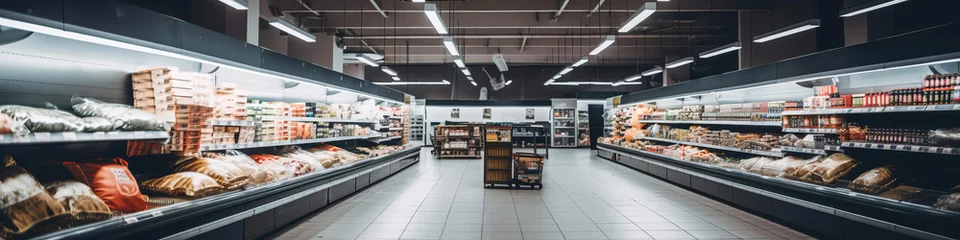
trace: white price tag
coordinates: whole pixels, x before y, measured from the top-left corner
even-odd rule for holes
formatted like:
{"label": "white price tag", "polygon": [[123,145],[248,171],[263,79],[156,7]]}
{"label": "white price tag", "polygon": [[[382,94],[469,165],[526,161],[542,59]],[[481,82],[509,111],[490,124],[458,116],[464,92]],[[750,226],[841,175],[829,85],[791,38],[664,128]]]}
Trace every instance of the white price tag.
{"label": "white price tag", "polygon": [[960,110],[960,105],[954,105],[953,108],[953,110]]}
{"label": "white price tag", "polygon": [[49,140],[50,138],[50,133],[48,132],[36,132],[38,133],[34,133],[35,139],[38,140]]}
{"label": "white price tag", "polygon": [[124,221],[128,224],[130,224],[138,222],[138,219],[135,217],[130,217],[126,218],[123,218]]}
{"label": "white price tag", "polygon": [[0,142],[4,141],[6,137],[5,138],[5,134],[0,134]]}
{"label": "white price tag", "polygon": [[154,217],[158,217],[163,215],[161,211],[157,211],[150,214]]}
{"label": "white price tag", "polygon": [[62,137],[64,140],[71,141],[77,140],[77,136],[75,132],[63,132],[62,135]]}
{"label": "white price tag", "polygon": [[927,106],[911,106],[907,108],[909,109],[907,110],[912,111],[922,111],[926,110]]}

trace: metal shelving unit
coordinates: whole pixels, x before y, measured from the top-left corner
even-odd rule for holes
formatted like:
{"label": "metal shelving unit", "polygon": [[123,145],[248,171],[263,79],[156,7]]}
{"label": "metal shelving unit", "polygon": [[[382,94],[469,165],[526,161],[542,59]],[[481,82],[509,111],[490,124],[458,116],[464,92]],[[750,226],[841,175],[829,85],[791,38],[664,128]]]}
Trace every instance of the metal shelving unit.
{"label": "metal shelving unit", "polygon": [[78,143],[85,142],[123,141],[140,140],[163,140],[169,138],[169,134],[164,131],[115,131],[113,132],[57,132],[53,133],[47,132],[43,132],[31,133],[24,136],[19,136],[8,134],[0,134],[0,146],[25,145],[48,144]]}
{"label": "metal shelving unit", "polygon": [[747,149],[732,147],[709,144],[692,142],[674,140],[670,139],[650,137],[643,137],[639,139],[641,139],[664,142],[694,146],[715,149],[719,150],[737,152],[750,154],[762,156],[777,157],[783,157],[784,155],[782,152],[766,151],[761,150]]}

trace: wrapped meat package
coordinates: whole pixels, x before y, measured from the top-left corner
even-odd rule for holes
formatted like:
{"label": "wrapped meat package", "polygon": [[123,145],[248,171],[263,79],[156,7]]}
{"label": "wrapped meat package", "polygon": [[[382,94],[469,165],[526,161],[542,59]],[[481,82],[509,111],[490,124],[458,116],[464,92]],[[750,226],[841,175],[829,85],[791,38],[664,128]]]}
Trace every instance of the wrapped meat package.
{"label": "wrapped meat package", "polygon": [[22,136],[27,135],[30,131],[21,122],[15,121],[9,116],[4,114],[0,114],[0,134],[12,134],[18,136]]}
{"label": "wrapped meat package", "polygon": [[161,193],[171,196],[184,196],[195,197],[204,196],[218,192],[223,189],[214,179],[209,176],[195,172],[180,172],[157,178],[144,181],[141,185],[146,191]]}
{"label": "wrapped meat package", "polygon": [[212,178],[221,186],[226,189],[235,189],[246,185],[250,180],[250,176],[238,167],[231,163],[215,159],[205,158],[192,158],[177,165],[176,172],[197,172],[208,176]]}
{"label": "wrapped meat package", "polygon": [[755,158],[744,159],[739,162],[739,168],[742,170],[747,171],[755,164],[756,164],[759,159],[764,157],[753,157]]}
{"label": "wrapped meat package", "polygon": [[[797,171],[801,169],[804,166],[811,163],[816,162],[818,165],[824,156],[818,155],[806,160],[793,162],[785,165],[782,173],[779,177],[794,179],[799,179],[799,177],[796,177]],[[813,167],[806,171],[809,172]]]}
{"label": "wrapped meat package", "polygon": [[128,163],[124,160],[120,158],[114,158],[112,159],[94,159],[90,161],[78,162],[63,162],[63,164],[73,175],[76,180],[84,183],[91,188],[96,195],[108,205],[111,210],[127,213],[135,212],[145,210],[148,206],[145,199],[141,195],[137,182],[131,172],[127,169]]}
{"label": "wrapped meat package", "polygon": [[88,132],[97,132],[114,131],[120,128],[124,123],[117,121],[113,121],[109,119],[101,117],[86,117],[82,118],[83,124],[83,131]]}
{"label": "wrapped meat package", "polygon": [[768,176],[774,177],[781,176],[785,171],[788,166],[795,165],[800,165],[804,163],[804,159],[799,158],[790,156],[765,164],[762,168],[760,173],[763,175]]}
{"label": "wrapped meat package", "polygon": [[24,169],[16,165],[8,155],[5,159],[5,165],[0,173],[0,202],[2,209],[0,213],[0,238],[7,239],[17,236],[41,234],[52,230],[43,228],[43,222],[53,221],[66,212],[63,207],[54,198],[50,196],[31,174]]}
{"label": "wrapped meat package", "polygon": [[889,166],[875,168],[861,174],[848,185],[851,190],[872,194],[876,194],[882,191],[896,180],[893,169],[894,168]]}
{"label": "wrapped meat package", "polygon": [[297,146],[290,146],[280,151],[284,154],[281,154],[281,156],[295,159],[303,161],[311,165],[311,169],[323,169],[327,168],[323,166],[321,161],[311,153],[301,149]]}
{"label": "wrapped meat package", "polygon": [[75,223],[84,223],[98,221],[110,218],[112,215],[108,205],[95,195],[91,188],[84,184],[76,181],[71,180],[69,181],[60,181],[49,184],[46,187],[47,191],[64,207],[65,211],[73,215]]}
{"label": "wrapped meat package", "polygon": [[928,134],[928,138],[932,143],[936,145],[953,146],[960,146],[960,128],[954,128],[950,129],[943,129],[931,130]]}
{"label": "wrapped meat package", "polygon": [[295,177],[295,169],[286,165],[282,162],[277,160],[271,161],[266,161],[259,164],[265,169],[276,174],[275,180],[284,180],[289,179]]}
{"label": "wrapped meat package", "polygon": [[228,150],[225,156],[218,158],[222,161],[234,164],[234,165],[250,175],[250,184],[261,184],[275,181],[278,177],[278,173],[275,172],[262,166],[246,155],[240,152],[233,150]]}
{"label": "wrapped meat package", "polygon": [[842,153],[834,153],[826,158],[826,159],[810,172],[809,178],[815,182],[828,184],[841,177],[854,168],[858,163],[856,160]]}
{"label": "wrapped meat package", "polygon": [[88,117],[103,117],[115,121],[119,121],[123,123],[119,129],[129,131],[165,131],[169,130],[169,126],[163,121],[159,119],[154,115],[137,109],[132,106],[121,104],[116,104],[104,103],[91,98],[85,98],[74,96],[71,101],[73,105],[74,112],[81,116]]}
{"label": "wrapped meat package", "polygon": [[83,130],[83,120],[67,112],[53,109],[46,109],[23,106],[15,105],[5,105],[0,107],[0,113],[8,116],[16,122],[22,123],[28,129],[33,132],[79,132]]}
{"label": "wrapped meat package", "polygon": [[812,176],[811,172],[821,163],[826,159],[822,157],[808,161],[804,164],[799,167],[793,174],[787,176],[787,178],[811,182],[814,180],[808,176]]}
{"label": "wrapped meat package", "polygon": [[960,212],[960,193],[951,193],[953,194],[946,195],[939,198],[933,206],[934,208],[943,210],[947,210],[951,211]]}
{"label": "wrapped meat package", "polygon": [[763,170],[766,165],[770,163],[775,161],[776,160],[769,158],[763,157],[759,159],[758,158],[757,162],[752,165],[748,170],[750,172],[761,174]]}

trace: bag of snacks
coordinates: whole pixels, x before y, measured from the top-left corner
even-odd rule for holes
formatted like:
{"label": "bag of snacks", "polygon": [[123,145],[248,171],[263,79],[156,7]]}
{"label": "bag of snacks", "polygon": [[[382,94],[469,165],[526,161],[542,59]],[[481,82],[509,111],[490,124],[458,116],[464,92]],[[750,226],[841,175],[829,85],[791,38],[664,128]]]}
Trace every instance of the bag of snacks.
{"label": "bag of snacks", "polygon": [[83,120],[67,112],[53,109],[46,109],[23,106],[15,105],[5,105],[0,107],[0,113],[8,116],[17,122],[21,123],[32,132],[79,132],[83,130]]}
{"label": "bag of snacks", "polygon": [[894,168],[890,166],[881,167],[875,168],[861,174],[849,184],[849,188],[855,191],[872,194],[876,194],[883,191],[888,186],[896,181],[896,178],[894,174]]}
{"label": "bag of snacks", "polygon": [[193,157],[178,164],[175,170],[177,172],[195,172],[207,175],[212,178],[221,186],[226,189],[235,189],[246,185],[250,180],[250,176],[238,167],[233,164],[215,159],[205,158],[197,158]]}
{"label": "bag of snacks", "polygon": [[85,132],[97,132],[114,131],[120,128],[124,123],[117,121],[113,121],[109,119],[101,117],[86,117],[82,118],[83,124],[83,128]]}
{"label": "bag of snacks", "polygon": [[0,239],[8,239],[19,236],[42,234],[53,230],[43,227],[43,222],[57,221],[56,219],[67,211],[54,198],[50,196],[31,174],[17,165],[10,156],[5,156],[4,165],[0,172],[0,208]]}
{"label": "bag of snacks", "polygon": [[123,123],[120,129],[128,131],[167,131],[170,127],[163,121],[159,119],[154,115],[137,109],[132,106],[121,104],[104,103],[100,101],[90,98],[86,98],[75,96],[71,99],[74,112],[81,116],[88,117],[102,117],[115,121],[119,121]]}
{"label": "bag of snacks", "polygon": [[165,194],[171,196],[180,196],[197,197],[209,195],[218,192],[222,190],[222,186],[217,183],[213,178],[204,174],[195,172],[180,172],[157,178],[144,181],[141,185],[147,191]]}
{"label": "bag of snacks", "polygon": [[111,210],[127,213],[135,212],[145,210],[148,206],[145,199],[141,194],[139,188],[135,179],[131,172],[127,169],[128,163],[124,160],[120,158],[104,159],[100,158],[82,162],[63,162],[63,164],[73,175],[75,179],[91,187],[94,193],[109,206]]}
{"label": "bag of snacks", "polygon": [[23,136],[28,134],[31,132],[20,122],[15,121],[9,116],[4,114],[0,114],[0,134],[12,134],[18,136]]}
{"label": "bag of snacks", "polygon": [[112,214],[107,204],[94,194],[93,190],[88,186],[80,182],[70,180],[68,181],[58,181],[47,185],[46,189],[64,208],[67,212],[73,215],[75,223],[84,223],[98,221],[110,218]]}
{"label": "bag of snacks", "polygon": [[810,178],[816,182],[824,183],[828,184],[841,177],[858,165],[858,162],[852,158],[842,153],[834,153],[826,158],[826,159],[810,172]]}

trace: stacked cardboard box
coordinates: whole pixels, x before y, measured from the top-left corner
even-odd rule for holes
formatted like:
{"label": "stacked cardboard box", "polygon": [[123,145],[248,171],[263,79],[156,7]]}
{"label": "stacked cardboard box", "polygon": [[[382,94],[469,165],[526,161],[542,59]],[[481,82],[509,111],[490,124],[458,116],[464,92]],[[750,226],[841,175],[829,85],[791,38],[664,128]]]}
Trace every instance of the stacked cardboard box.
{"label": "stacked cardboard box", "polygon": [[243,120],[247,120],[247,100],[249,93],[245,90],[235,90],[235,115],[237,119]]}
{"label": "stacked cardboard box", "polygon": [[291,116],[289,105],[287,103],[279,102],[260,103],[262,116],[274,116],[269,120],[263,120],[260,134],[262,141],[266,142],[271,141],[290,141],[290,128],[291,122],[284,118]]}
{"label": "stacked cardboard box", "polygon": [[218,82],[216,88],[215,102],[214,119],[224,119],[233,120],[237,119],[237,96],[235,92],[236,84],[225,82]]}
{"label": "stacked cardboard box", "polygon": [[208,120],[213,117],[214,90],[214,78],[211,74],[181,72],[174,68],[159,68],[139,71],[132,74],[134,105],[137,109],[152,113],[174,126],[171,132],[171,142],[164,147],[165,152],[175,151],[186,155],[199,152],[201,144],[211,144],[213,129]]}

